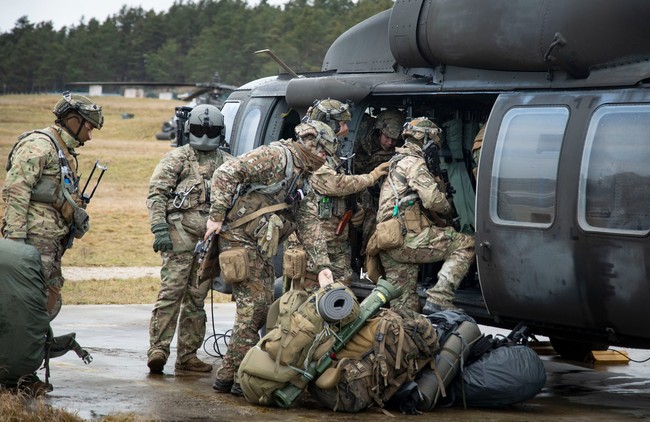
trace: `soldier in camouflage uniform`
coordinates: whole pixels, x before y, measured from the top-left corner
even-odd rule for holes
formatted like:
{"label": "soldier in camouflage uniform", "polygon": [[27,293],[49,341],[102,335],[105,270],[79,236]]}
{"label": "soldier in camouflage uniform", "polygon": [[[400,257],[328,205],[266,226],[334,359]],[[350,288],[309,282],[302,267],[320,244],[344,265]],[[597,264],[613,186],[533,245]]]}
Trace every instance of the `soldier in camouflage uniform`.
{"label": "soldier in camouflage uniform", "polygon": [[334,141],[334,135],[327,125],[320,126],[307,122],[296,141],[283,140],[260,147],[228,162],[216,170],[212,179],[213,198],[207,225],[206,239],[213,233],[219,234],[220,269],[225,282],[230,282],[237,309],[229,346],[221,367],[217,372],[213,387],[216,391],[241,395],[241,389],[235,377],[239,366],[247,351],[259,341],[259,331],[265,322],[268,308],[272,302],[272,286],[274,279],[274,271],[270,259],[277,251],[278,243],[284,241],[295,228],[299,239],[311,260],[319,281],[332,279],[326,245],[319,219],[308,201],[301,200],[309,189],[306,178],[325,163],[325,148]]}
{"label": "soldier in camouflage uniform", "polygon": [[213,366],[202,361],[195,355],[204,340],[206,319],[204,303],[210,284],[209,279],[201,282],[197,276],[198,263],[194,251],[196,243],[203,237],[210,207],[210,180],[216,168],[233,157],[218,149],[224,133],[224,118],[220,111],[213,105],[197,105],[190,112],[184,127],[190,142],[171,151],[157,165],[151,177],[147,204],[152,232],[155,236],[153,251],[160,251],[163,259],[161,274],[161,287],[152,313],[150,325],[150,347],[148,351],[148,366],[151,372],[161,373],[170,354],[170,345],[178,324],[176,369],[200,372],[210,372]]}
{"label": "soldier in camouflage uniform", "polygon": [[[357,145],[354,166],[356,174],[368,173],[381,164],[388,162],[395,153],[395,148],[399,141],[402,127],[406,119],[401,111],[394,109],[388,109],[379,113],[373,125],[370,134]],[[363,226],[362,231],[363,244],[362,253],[365,253],[365,245],[374,230],[376,223],[376,215],[378,207],[379,185],[374,185],[360,195],[361,208],[365,211],[364,218],[358,223]]]}
{"label": "soldier in camouflage uniform", "polygon": [[421,117],[406,124],[403,133],[405,144],[403,148],[397,148],[397,155],[392,158],[389,173],[381,188],[377,218],[379,231],[379,224],[397,218],[400,222],[401,230],[404,236],[402,245],[393,249],[379,251],[379,255],[388,281],[394,285],[402,287],[403,293],[399,299],[391,301],[391,308],[404,308],[420,311],[419,298],[416,292],[419,264],[444,261],[439,273],[436,285],[427,291],[427,299],[423,312],[429,313],[452,308],[456,289],[467,272],[474,257],[474,237],[456,232],[453,227],[439,227],[432,223],[425,209],[443,215],[448,214],[451,208],[444,193],[438,187],[438,183],[427,169],[423,152],[423,144],[429,139],[439,144],[438,127],[427,118]]}
{"label": "soldier in camouflage uniform", "polygon": [[61,291],[64,281],[61,271],[61,257],[73,238],[80,238],[89,230],[89,217],[84,209],[85,205],[78,188],[79,180],[76,148],[91,140],[94,129],[101,129],[104,120],[101,108],[86,97],[65,92],[54,108],[55,124],[47,128],[22,134],[10,153],[7,163],[7,174],[2,193],[4,204],[3,237],[31,245],[39,251],[48,295],[47,309],[52,320],[57,314],[61,305]]}
{"label": "soldier in camouflage uniform", "polygon": [[[381,164],[368,174],[358,175],[346,174],[344,166],[337,154],[339,142],[330,144],[326,150],[327,154],[326,163],[310,176],[310,183],[313,190],[315,203],[325,236],[332,272],[335,280],[349,286],[352,280],[351,255],[351,249],[348,234],[348,221],[339,233],[335,231],[348,210],[347,197],[362,191],[373,185],[388,172],[388,163]],[[327,99],[317,101],[313,107],[308,111],[307,119],[320,121],[331,126],[337,135],[337,141],[348,132],[347,122],[352,118],[347,105],[337,100]],[[357,213],[351,218],[358,220],[363,217],[363,208],[359,207]],[[319,287],[317,283],[310,284],[307,280],[305,288],[312,290]],[[289,248],[298,248],[301,246],[290,241]]]}

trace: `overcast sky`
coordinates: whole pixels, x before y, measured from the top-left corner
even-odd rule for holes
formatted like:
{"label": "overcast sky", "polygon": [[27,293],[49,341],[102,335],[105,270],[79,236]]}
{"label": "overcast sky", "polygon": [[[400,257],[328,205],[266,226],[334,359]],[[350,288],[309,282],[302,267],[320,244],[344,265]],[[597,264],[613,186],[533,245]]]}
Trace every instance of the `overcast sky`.
{"label": "overcast sky", "polygon": [[[35,23],[47,21],[52,21],[54,26],[57,30],[65,26],[77,26],[83,17],[86,23],[93,17],[102,23],[108,16],[118,14],[122,6],[136,7],[140,6],[147,11],[153,9],[157,12],[167,11],[174,4],[175,0],[0,0],[0,33],[8,32],[15,27],[16,20],[26,15],[31,23]],[[288,0],[269,0],[268,4],[275,5],[284,3]],[[252,5],[256,5],[260,0],[245,0]],[[195,2],[193,1],[183,0],[184,4]]]}

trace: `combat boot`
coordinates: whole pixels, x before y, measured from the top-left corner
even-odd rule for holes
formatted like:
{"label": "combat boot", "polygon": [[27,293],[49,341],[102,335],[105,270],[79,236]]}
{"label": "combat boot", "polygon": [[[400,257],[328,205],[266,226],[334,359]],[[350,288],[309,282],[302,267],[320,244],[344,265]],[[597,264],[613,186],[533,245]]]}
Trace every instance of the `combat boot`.
{"label": "combat boot", "polygon": [[242,396],[243,396],[243,392],[239,383],[237,382],[235,382],[232,386],[231,390],[230,391],[231,394],[239,397]]}
{"label": "combat boot", "polygon": [[198,372],[212,372],[212,365],[204,362],[199,359],[195,356],[194,356],[187,361],[182,363],[176,362],[175,369],[180,370]]}
{"label": "combat boot", "polygon": [[428,315],[446,310],[453,310],[463,312],[463,310],[457,307],[453,304],[449,302],[443,304],[435,303],[429,300],[427,300],[422,310],[422,314]]}
{"label": "combat boot", "polygon": [[229,393],[231,392],[234,385],[234,381],[232,380],[225,380],[215,379],[214,383],[213,384],[213,389],[220,393]]}
{"label": "combat boot", "polygon": [[147,364],[149,368],[151,373],[162,373],[167,360],[165,353],[159,350],[154,350],[149,356]]}

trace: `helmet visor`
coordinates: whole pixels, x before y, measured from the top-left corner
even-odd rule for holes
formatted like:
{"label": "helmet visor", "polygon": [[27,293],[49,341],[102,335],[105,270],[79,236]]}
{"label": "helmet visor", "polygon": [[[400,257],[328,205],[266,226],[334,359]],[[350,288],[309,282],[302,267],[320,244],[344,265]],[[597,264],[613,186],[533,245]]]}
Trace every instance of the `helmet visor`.
{"label": "helmet visor", "polygon": [[205,135],[209,138],[215,138],[221,135],[222,131],[222,126],[207,126],[196,124],[189,124],[189,130],[191,134],[199,138]]}

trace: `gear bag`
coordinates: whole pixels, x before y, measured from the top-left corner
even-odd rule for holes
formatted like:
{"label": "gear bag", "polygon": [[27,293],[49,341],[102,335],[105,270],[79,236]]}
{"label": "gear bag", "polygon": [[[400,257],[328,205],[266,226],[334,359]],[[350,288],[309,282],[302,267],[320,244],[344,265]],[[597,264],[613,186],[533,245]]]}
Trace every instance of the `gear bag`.
{"label": "gear bag", "polygon": [[337,356],[336,366],[332,367],[308,387],[310,394],[324,406],[336,411],[347,412],[358,412],[373,406],[383,407],[399,389],[403,383],[413,380],[420,368],[432,361],[438,348],[437,335],[435,329],[424,316],[409,310],[397,310],[381,309],[377,316],[367,321],[365,325]]}

